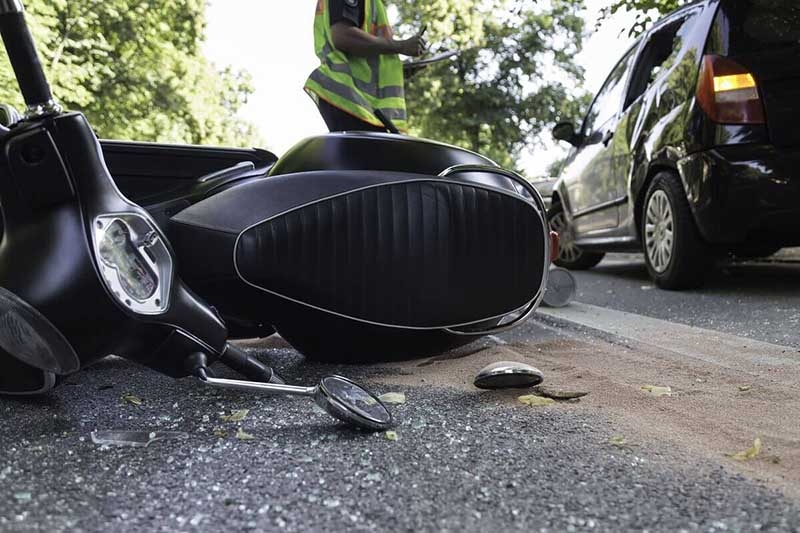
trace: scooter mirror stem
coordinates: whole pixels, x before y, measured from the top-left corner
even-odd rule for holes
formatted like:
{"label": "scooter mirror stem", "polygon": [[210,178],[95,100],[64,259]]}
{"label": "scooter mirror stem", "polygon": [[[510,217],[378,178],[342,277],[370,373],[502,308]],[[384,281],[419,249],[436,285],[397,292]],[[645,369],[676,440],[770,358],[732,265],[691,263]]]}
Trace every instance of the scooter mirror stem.
{"label": "scooter mirror stem", "polygon": [[268,383],[220,378],[213,377],[206,364],[206,355],[199,352],[189,356],[185,362],[185,369],[205,385],[220,388],[270,394],[284,394],[311,397],[317,405],[330,415],[347,424],[371,431],[386,429],[392,425],[392,416],[380,399],[359,385],[348,379],[340,376],[330,376],[323,378],[317,386],[308,387],[288,385],[281,383]]}
{"label": "scooter mirror stem", "polygon": [[306,396],[314,396],[318,387],[305,387],[282,384],[266,383],[210,377],[205,371],[202,375],[198,376],[201,382],[205,384],[220,388],[243,390],[247,391],[274,394],[288,394]]}
{"label": "scooter mirror stem", "polygon": [[24,16],[24,8],[20,0],[0,0],[0,33],[27,107],[25,114],[25,119],[33,119],[48,115],[58,114],[62,111],[61,107],[54,99],[38,55],[29,29]]}

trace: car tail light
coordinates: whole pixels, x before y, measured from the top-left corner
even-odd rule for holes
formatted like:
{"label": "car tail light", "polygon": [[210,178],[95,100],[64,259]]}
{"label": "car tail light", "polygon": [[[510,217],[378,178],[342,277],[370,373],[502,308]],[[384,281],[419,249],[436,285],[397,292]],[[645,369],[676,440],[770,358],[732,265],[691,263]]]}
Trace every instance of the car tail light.
{"label": "car tail light", "polygon": [[714,55],[706,55],[703,59],[697,89],[697,99],[701,107],[712,121],[723,124],[761,124],[765,122],[764,108],[759,94],[758,85],[753,75],[744,67],[731,59]]}

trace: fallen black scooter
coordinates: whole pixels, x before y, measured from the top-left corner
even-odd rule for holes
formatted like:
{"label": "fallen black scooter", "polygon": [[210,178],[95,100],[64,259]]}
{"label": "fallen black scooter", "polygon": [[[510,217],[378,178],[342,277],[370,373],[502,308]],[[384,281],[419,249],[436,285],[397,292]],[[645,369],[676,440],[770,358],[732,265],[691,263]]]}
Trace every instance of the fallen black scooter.
{"label": "fallen black scooter", "polygon": [[[175,272],[175,255],[164,234],[147,211],[126,199],[118,190],[106,168],[99,143],[82,114],[62,112],[53,99],[18,1],[0,2],[0,32],[28,108],[25,119],[10,129],[0,128],[0,191],[5,227],[0,253],[0,392],[6,394],[36,394],[48,391],[63,377],[112,352],[175,377],[193,375],[209,386],[309,396],[334,417],[365,429],[383,429],[391,425],[391,415],[379,399],[360,386],[341,376],[327,376],[315,387],[288,386],[276,379],[270,369],[229,343],[226,327],[215,311],[193,294]],[[262,383],[215,378],[208,367],[216,360],[260,376]]]}
{"label": "fallen black scooter", "polygon": [[[0,29],[29,109],[24,120],[0,134],[0,195],[6,227],[0,251],[0,284],[8,290],[3,316],[23,335],[17,340],[0,337],[0,390],[13,393],[49,390],[58,378],[113,352],[175,377],[194,375],[212,385],[313,395],[329,404],[332,389],[357,400],[340,402],[359,424],[369,425],[353,414],[377,409],[370,420],[385,424],[384,409],[368,392],[358,393],[340,377],[312,389],[213,379],[207,366],[216,359],[263,383],[274,379],[271,369],[229,344],[227,323],[235,325],[239,337],[274,327],[291,343],[311,358],[353,361],[426,355],[439,352],[522,323],[540,303],[552,246],[540,196],[526,181],[477,154],[446,145],[397,135],[356,133],[334,134],[306,139],[256,177],[252,165],[242,164],[199,177],[190,188],[140,207],[119,193],[105,165],[100,147],[82,114],[62,113],[53,102],[17,2],[0,3]],[[34,340],[52,352],[48,359],[20,348]]]}

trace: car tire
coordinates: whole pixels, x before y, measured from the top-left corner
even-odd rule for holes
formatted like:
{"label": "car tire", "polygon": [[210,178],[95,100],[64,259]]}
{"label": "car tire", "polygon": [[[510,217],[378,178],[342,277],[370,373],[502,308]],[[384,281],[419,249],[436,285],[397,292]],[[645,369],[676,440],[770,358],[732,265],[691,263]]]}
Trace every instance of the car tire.
{"label": "car tire", "polygon": [[555,204],[548,213],[548,219],[551,229],[559,233],[559,251],[558,258],[552,261],[558,266],[571,270],[587,270],[597,265],[603,258],[606,254],[599,252],[588,252],[580,249],[574,242],[573,230],[569,227],[561,204]]}
{"label": "car tire", "polygon": [[648,273],[659,288],[670,290],[678,290],[701,287],[711,264],[711,254],[700,236],[679,178],[671,172],[660,172],[653,179],[647,191],[642,211],[640,232]]}

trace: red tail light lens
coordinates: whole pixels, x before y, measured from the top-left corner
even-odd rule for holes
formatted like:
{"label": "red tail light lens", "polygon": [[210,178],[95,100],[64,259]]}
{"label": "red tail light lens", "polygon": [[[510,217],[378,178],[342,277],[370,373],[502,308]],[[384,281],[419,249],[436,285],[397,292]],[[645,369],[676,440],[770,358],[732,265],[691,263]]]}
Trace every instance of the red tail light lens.
{"label": "red tail light lens", "polygon": [[699,104],[712,121],[723,124],[765,124],[764,108],[759,94],[758,85],[753,75],[744,67],[731,59],[714,55],[705,55],[701,67],[696,96]]}

